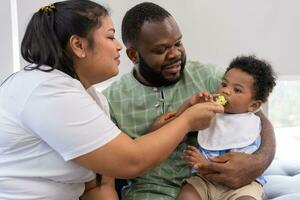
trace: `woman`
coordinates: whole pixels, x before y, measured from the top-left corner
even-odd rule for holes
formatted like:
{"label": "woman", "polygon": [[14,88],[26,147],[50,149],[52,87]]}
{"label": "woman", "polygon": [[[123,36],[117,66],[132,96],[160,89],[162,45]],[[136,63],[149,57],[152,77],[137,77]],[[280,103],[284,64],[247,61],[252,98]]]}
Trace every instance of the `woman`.
{"label": "woman", "polygon": [[[21,46],[22,57],[32,64],[10,77],[0,88],[0,199],[78,199],[84,191],[84,183],[93,180],[96,173],[122,178],[134,177],[157,165],[169,155],[183,138],[187,132],[207,128],[216,112],[223,112],[223,108],[213,103],[199,104],[193,105],[171,122],[165,126],[144,136],[134,140],[130,138],[113,124],[108,115],[108,105],[104,97],[94,90],[93,85],[108,79],[118,73],[120,44],[114,37],[115,30],[107,10],[100,5],[87,0],[71,0],[55,3],[44,7],[34,14],[27,27]],[[90,189],[86,195],[93,193],[94,189]]]}

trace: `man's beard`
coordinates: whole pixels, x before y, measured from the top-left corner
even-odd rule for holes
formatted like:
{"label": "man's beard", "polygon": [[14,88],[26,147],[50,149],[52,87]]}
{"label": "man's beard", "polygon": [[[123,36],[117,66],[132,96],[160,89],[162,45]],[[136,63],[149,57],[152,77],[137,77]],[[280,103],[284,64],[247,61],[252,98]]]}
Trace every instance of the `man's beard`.
{"label": "man's beard", "polygon": [[139,53],[139,72],[142,77],[149,83],[153,86],[159,87],[164,86],[168,86],[177,83],[180,79],[182,75],[186,62],[186,56],[183,56],[181,59],[181,65],[180,74],[178,78],[177,79],[169,80],[163,77],[162,72],[164,68],[165,67],[175,63],[179,61],[180,60],[173,61],[162,67],[160,71],[156,71],[151,68],[145,61],[141,55]]}

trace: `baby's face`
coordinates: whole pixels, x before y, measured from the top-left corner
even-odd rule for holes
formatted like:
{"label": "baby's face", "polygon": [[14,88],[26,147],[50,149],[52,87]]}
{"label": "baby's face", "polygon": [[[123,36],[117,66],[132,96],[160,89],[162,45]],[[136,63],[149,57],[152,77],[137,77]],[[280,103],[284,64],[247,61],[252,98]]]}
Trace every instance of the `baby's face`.
{"label": "baby's face", "polygon": [[228,103],[226,104],[225,108],[225,112],[228,113],[243,113],[248,112],[254,100],[253,99],[254,89],[253,84],[254,86],[254,80],[252,76],[248,74],[247,73],[235,68],[233,68],[228,71],[225,75],[222,81],[221,85],[216,92],[218,94],[223,94],[228,97],[227,98]]}

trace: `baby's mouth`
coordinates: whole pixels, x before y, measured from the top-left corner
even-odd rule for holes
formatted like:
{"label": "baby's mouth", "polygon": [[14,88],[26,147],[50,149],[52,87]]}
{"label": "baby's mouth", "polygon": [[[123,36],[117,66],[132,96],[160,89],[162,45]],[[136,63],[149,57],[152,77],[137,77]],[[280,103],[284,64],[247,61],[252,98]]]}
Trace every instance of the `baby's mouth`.
{"label": "baby's mouth", "polygon": [[226,106],[229,104],[228,98],[226,94],[222,94],[218,95],[217,97],[215,97],[214,101],[219,104],[225,107]]}

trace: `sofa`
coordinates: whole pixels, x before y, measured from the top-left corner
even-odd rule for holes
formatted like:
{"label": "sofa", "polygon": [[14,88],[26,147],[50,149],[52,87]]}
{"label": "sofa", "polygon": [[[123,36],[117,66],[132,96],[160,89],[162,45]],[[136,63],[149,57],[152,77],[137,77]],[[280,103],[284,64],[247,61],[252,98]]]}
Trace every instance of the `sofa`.
{"label": "sofa", "polygon": [[270,166],[265,172],[264,175],[268,183],[264,186],[265,194],[264,200],[300,200],[300,160],[296,161],[292,161],[279,159],[275,159]]}

